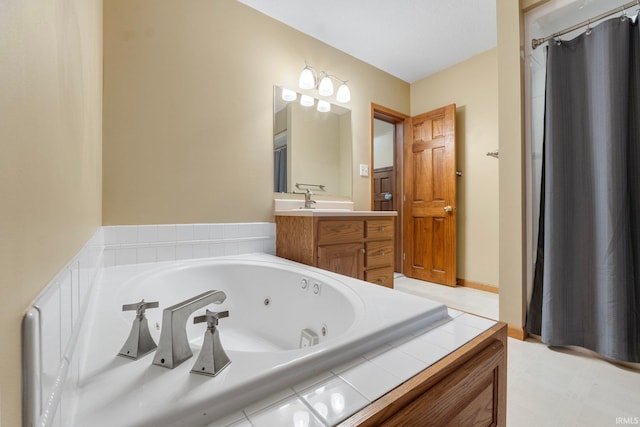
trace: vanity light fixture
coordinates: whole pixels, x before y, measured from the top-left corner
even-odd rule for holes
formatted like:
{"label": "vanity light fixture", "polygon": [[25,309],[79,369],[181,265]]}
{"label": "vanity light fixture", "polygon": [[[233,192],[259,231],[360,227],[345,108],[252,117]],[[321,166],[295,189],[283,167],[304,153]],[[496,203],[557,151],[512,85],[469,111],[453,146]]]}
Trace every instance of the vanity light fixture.
{"label": "vanity light fixture", "polygon": [[[347,81],[339,79],[338,77],[331,75],[324,71],[322,71],[318,74],[314,68],[305,63],[305,66],[300,75],[299,82],[299,87],[304,90],[317,88],[319,95],[327,97],[334,95],[334,87],[332,79],[340,83],[336,95],[336,101],[340,103],[348,103],[351,99],[350,89],[347,85]],[[317,78],[319,74],[320,79]]]}

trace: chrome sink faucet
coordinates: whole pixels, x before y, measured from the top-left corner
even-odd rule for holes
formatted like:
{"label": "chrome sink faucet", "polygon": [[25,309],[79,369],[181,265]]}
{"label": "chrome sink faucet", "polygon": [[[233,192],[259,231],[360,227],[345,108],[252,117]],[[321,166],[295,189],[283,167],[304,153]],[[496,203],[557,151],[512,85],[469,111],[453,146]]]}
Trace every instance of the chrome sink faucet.
{"label": "chrome sink faucet", "polygon": [[311,199],[311,197],[313,194],[309,188],[307,188],[305,194],[305,201],[304,208],[307,209],[312,209],[316,203],[316,201]]}
{"label": "chrome sink faucet", "polygon": [[220,304],[226,299],[226,295],[223,291],[213,290],[201,294],[179,303],[164,309],[160,339],[153,362],[156,365],[172,369],[193,355],[189,343],[186,332],[186,324],[189,317],[193,312],[213,303]]}

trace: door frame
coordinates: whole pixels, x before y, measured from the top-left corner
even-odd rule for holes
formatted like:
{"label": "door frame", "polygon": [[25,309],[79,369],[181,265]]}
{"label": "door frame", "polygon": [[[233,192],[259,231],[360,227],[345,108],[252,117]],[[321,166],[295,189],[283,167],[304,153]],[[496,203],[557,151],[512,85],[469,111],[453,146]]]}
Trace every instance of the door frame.
{"label": "door frame", "polygon": [[369,175],[370,181],[370,198],[371,210],[374,210],[374,185],[373,181],[374,141],[374,119],[381,120],[395,125],[394,145],[393,149],[394,153],[394,187],[393,209],[398,213],[395,223],[395,235],[394,250],[395,254],[394,267],[395,272],[404,273],[403,251],[404,245],[404,238],[403,234],[404,226],[403,204],[404,198],[404,148],[410,135],[410,116],[404,114],[378,104],[371,103],[370,134],[370,156],[369,163],[371,166],[371,171]]}

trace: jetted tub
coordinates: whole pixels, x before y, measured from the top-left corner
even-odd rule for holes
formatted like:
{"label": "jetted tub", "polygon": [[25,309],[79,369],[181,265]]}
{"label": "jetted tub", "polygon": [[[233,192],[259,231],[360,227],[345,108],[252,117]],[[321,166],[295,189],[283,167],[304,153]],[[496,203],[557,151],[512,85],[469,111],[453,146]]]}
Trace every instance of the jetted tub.
{"label": "jetted tub", "polygon": [[[73,426],[191,426],[202,425],[280,390],[372,350],[394,339],[439,325],[449,320],[446,307],[440,304],[322,270],[263,254],[109,268],[93,295],[79,342],[81,365]],[[199,352],[206,324],[193,324],[192,315],[187,324],[187,333],[194,356],[173,369],[152,365],[154,352],[135,361],[116,356],[128,335],[136,312],[121,312],[122,305],[141,301],[158,301],[161,308],[146,310],[151,335],[159,342],[162,309],[209,290],[222,290],[228,295],[224,303],[207,306],[212,311],[229,310],[229,317],[220,320],[219,327],[221,341],[232,363],[214,378],[189,373]],[[310,346],[309,339],[300,339],[305,328],[317,335],[318,343]],[[204,308],[193,314],[204,314]]]}

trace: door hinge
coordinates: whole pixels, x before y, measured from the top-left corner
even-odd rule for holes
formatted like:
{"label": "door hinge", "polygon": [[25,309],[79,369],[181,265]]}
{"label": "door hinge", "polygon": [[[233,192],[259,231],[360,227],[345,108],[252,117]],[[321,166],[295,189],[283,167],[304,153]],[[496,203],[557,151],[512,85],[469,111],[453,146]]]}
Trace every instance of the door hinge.
{"label": "door hinge", "polygon": [[406,259],[406,253],[403,252],[402,258],[404,262]]}

